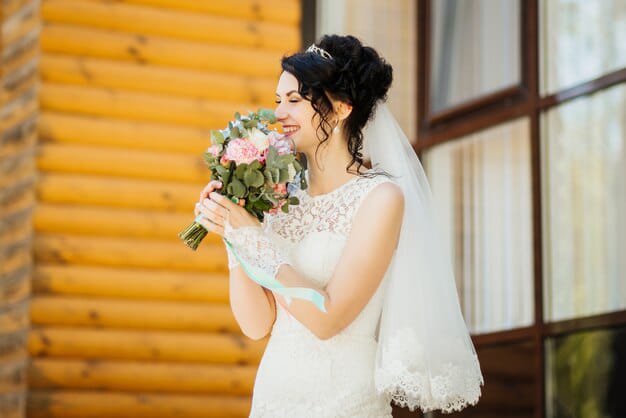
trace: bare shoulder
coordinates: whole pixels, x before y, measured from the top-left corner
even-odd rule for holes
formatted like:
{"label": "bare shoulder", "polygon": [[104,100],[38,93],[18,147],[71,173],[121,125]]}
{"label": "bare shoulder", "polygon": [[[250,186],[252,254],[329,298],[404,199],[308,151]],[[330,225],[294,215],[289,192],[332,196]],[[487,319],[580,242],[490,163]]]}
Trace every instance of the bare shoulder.
{"label": "bare shoulder", "polygon": [[397,184],[391,181],[387,181],[385,179],[377,181],[366,194],[363,202],[365,207],[373,205],[378,206],[383,205],[388,208],[391,206],[398,207],[402,207],[404,202],[404,194],[402,188]]}
{"label": "bare shoulder", "polygon": [[375,180],[376,183],[369,189],[363,197],[356,214],[355,222],[358,222],[358,218],[367,218],[364,222],[368,222],[374,219],[380,220],[381,217],[385,217],[398,220],[401,220],[404,212],[404,194],[402,188],[397,184],[391,181],[385,181]]}

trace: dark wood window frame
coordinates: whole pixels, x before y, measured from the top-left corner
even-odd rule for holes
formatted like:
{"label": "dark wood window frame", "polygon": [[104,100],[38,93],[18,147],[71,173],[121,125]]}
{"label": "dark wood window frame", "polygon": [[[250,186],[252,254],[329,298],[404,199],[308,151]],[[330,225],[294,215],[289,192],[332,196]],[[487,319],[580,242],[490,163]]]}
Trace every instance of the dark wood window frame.
{"label": "dark wood window frame", "polygon": [[431,113],[429,107],[429,96],[430,4],[432,0],[419,0],[417,10],[418,42],[417,60],[418,78],[417,107],[418,111],[417,124],[418,139],[414,148],[421,160],[424,151],[434,146],[525,116],[530,122],[531,171],[533,239],[534,325],[530,326],[471,336],[477,348],[527,341],[534,344],[536,352],[534,368],[536,379],[535,401],[537,418],[544,418],[546,406],[544,380],[544,341],[548,338],[577,332],[626,326],[626,310],[561,321],[544,321],[543,302],[543,263],[541,178],[540,117],[549,109],[574,99],[595,93],[621,83],[626,83],[626,68],[622,68],[597,78],[546,96],[541,96],[539,89],[539,0],[521,0],[521,60],[522,71],[520,84],[467,102],[438,113]]}

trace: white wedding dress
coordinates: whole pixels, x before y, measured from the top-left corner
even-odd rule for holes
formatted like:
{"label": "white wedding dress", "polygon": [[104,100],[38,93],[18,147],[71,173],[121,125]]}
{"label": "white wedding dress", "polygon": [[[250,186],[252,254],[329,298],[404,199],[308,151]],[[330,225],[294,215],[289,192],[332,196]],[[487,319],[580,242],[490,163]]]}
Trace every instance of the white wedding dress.
{"label": "white wedding dress", "polygon": [[[357,318],[337,335],[322,341],[278,304],[276,320],[256,375],[250,418],[355,418],[391,418],[390,398],[377,394],[374,384],[374,372],[377,344],[377,329],[383,303],[387,273],[377,290]],[[355,214],[368,192],[379,184],[393,180],[381,175],[372,178],[354,177],[331,192],[321,195],[311,196],[304,190],[297,190],[294,194],[300,198],[300,205],[291,206],[289,213],[280,212],[264,217],[263,228],[277,244],[287,249],[295,269],[320,286],[325,286],[331,278],[350,232]]]}

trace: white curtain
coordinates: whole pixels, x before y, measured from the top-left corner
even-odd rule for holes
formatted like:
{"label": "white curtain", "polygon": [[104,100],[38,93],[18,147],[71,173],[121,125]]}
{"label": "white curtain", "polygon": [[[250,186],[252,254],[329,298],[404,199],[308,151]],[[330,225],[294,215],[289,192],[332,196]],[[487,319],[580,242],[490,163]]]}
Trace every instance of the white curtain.
{"label": "white curtain", "polygon": [[520,26],[521,14],[519,0],[475,0],[471,1],[457,0],[438,0],[432,2],[432,23],[430,83],[430,99],[431,109],[435,112],[520,83]]}
{"label": "white curtain", "polygon": [[542,119],[543,184],[545,266],[545,315],[547,320],[560,320],[602,313],[626,308],[626,85],[622,84],[587,97],[583,97],[550,110]]}
{"label": "white curtain", "polygon": [[415,0],[389,0],[385,1],[369,0],[321,0],[317,1],[316,39],[325,34],[353,35],[369,46],[374,48],[394,67],[394,80],[390,90],[388,104],[400,125],[412,142],[416,143],[416,79],[417,75],[416,58],[417,51],[416,4]]}
{"label": "white curtain", "polygon": [[540,6],[541,90],[542,94],[550,94],[562,89],[587,81],[626,66],[626,0],[542,0]]}
{"label": "white curtain", "polygon": [[424,161],[445,236],[453,256],[459,296],[467,324],[473,334],[503,330],[530,325],[533,321],[533,282],[531,180],[529,124],[527,119],[520,119],[431,148],[424,155]]}

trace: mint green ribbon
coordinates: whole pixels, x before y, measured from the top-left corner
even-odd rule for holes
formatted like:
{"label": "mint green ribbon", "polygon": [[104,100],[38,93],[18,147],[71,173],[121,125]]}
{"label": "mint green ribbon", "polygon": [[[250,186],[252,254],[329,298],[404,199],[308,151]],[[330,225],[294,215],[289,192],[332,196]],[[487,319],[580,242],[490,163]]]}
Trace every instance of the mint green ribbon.
{"label": "mint green ribbon", "polygon": [[291,303],[291,298],[298,298],[312,302],[320,311],[327,313],[324,302],[324,296],[314,289],[306,288],[286,287],[277,280],[258,268],[250,264],[246,263],[239,257],[231,244],[223,237],[224,243],[229,247],[244,270],[251,279],[262,286],[285,297],[288,307]]}

